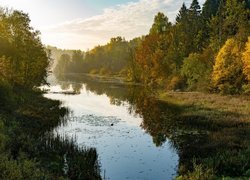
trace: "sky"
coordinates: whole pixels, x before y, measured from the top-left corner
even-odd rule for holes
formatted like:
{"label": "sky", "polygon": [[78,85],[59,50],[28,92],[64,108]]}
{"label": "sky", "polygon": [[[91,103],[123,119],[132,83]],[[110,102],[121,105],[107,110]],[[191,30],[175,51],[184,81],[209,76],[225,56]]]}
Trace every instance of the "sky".
{"label": "sky", "polygon": [[[87,50],[99,45],[107,44],[111,37],[121,36],[126,38],[128,40],[147,34],[153,22],[154,17],[157,12],[162,12],[167,15],[170,21],[173,22],[183,2],[185,2],[188,7],[192,0],[0,0],[0,6],[21,10],[29,14],[32,27],[41,32],[41,39],[44,44],[58,47],[64,49],[76,49]],[[200,0],[200,5],[202,5],[205,0]]]}

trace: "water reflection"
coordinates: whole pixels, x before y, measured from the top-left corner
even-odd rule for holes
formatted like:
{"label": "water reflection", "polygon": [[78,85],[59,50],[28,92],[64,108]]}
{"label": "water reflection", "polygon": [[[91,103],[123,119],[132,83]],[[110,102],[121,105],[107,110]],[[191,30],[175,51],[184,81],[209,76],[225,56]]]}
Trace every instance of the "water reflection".
{"label": "water reflection", "polygon": [[[236,113],[224,112],[231,117],[235,117],[235,122],[228,122],[216,115],[222,113],[217,110],[200,107],[179,105],[168,102],[157,100],[151,92],[140,86],[126,85],[110,81],[107,84],[107,79],[95,78],[90,76],[68,75],[69,76],[58,77],[58,81],[54,85],[60,84],[62,90],[72,92],[69,97],[63,95],[56,98],[66,102],[66,105],[70,107],[78,117],[84,115],[82,119],[68,126],[68,130],[64,127],[65,132],[81,137],[78,140],[79,144],[96,147],[101,156],[102,168],[106,170],[106,177],[113,179],[168,179],[175,176],[177,163],[179,173],[185,173],[192,168],[192,163],[195,156],[197,162],[212,163],[215,168],[219,169],[220,173],[225,173],[220,164],[232,163],[223,159],[217,162],[217,159],[223,157],[218,153],[223,153],[225,149],[234,151],[239,149],[245,145],[249,140],[248,136],[244,136],[244,133],[249,131],[249,124],[236,121],[238,116]],[[233,136],[232,131],[243,132]],[[238,126],[242,128],[239,130],[233,128]],[[233,137],[233,143],[227,139]],[[218,118],[218,120],[211,121],[211,118]],[[130,167],[124,170],[125,165]],[[207,112],[199,114],[199,111]],[[73,134],[78,131],[80,134]]]}
{"label": "water reflection", "polygon": [[[202,151],[199,147],[203,145],[208,141],[207,136],[207,131],[199,127],[195,128],[191,122],[191,126],[188,122],[188,117],[179,116],[185,109],[185,107],[178,106],[169,102],[164,102],[156,99],[152,92],[140,86],[126,85],[113,82],[106,83],[106,82],[89,76],[67,75],[69,76],[57,77],[61,85],[68,81],[68,90],[76,91],[80,93],[79,89],[74,89],[75,84],[79,83],[79,87],[85,87],[85,90],[100,96],[104,95],[108,97],[110,104],[124,107],[126,108],[126,112],[136,117],[139,116],[141,119],[139,126],[150,136],[155,147],[164,147],[166,144],[177,152],[179,157],[179,167],[190,167],[194,156],[206,154],[207,150]],[[168,163],[174,163],[173,161]]]}
{"label": "water reflection", "polygon": [[[162,106],[162,102],[156,101],[152,96],[148,96],[148,91],[139,86],[126,85],[109,82],[109,83],[89,77],[70,76],[58,77],[59,88],[55,83],[51,88],[51,93],[47,97],[58,99],[64,102],[66,106],[72,110],[71,120],[67,126],[62,126],[55,130],[60,133],[64,133],[70,136],[76,137],[78,144],[82,146],[95,147],[99,155],[103,174],[106,178],[115,179],[172,179],[176,174],[176,168],[178,164],[178,157],[175,149],[165,132],[162,126],[166,117],[171,115],[160,112],[166,108],[166,106]],[[59,92],[61,89],[69,92],[73,92],[76,94],[53,94],[53,92]],[[64,87],[68,87],[66,90]]]}

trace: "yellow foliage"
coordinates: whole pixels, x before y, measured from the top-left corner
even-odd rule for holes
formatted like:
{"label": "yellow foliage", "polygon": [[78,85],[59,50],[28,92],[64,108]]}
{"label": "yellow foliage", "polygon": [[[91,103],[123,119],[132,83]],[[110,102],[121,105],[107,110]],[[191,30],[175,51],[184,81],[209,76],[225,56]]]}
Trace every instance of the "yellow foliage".
{"label": "yellow foliage", "polygon": [[250,35],[248,38],[248,42],[246,44],[245,52],[243,54],[243,65],[244,63],[243,67],[243,71],[246,76],[247,76],[247,79],[250,83]]}
{"label": "yellow foliage", "polygon": [[241,50],[239,45],[236,40],[232,39],[228,39],[225,44],[220,50],[216,58],[215,64],[213,68],[212,79],[213,85],[219,89],[223,89],[225,84],[228,88],[238,89],[242,88],[240,87],[243,80],[239,79],[242,77],[242,68],[243,64],[242,61]]}

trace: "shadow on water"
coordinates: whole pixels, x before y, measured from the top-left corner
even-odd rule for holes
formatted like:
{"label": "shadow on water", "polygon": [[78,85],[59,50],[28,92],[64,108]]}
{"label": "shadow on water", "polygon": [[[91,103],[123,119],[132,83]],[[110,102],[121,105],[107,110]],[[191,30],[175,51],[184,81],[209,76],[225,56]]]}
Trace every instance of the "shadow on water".
{"label": "shadow on water", "polygon": [[[240,122],[236,120],[240,115],[233,112],[223,112],[219,110],[192,105],[181,105],[171,101],[160,101],[149,91],[140,86],[125,85],[110,82],[104,83],[91,77],[85,76],[70,75],[68,76],[58,77],[61,88],[67,90],[71,86],[74,92],[80,93],[83,84],[85,84],[86,89],[99,95],[106,94],[109,98],[111,104],[120,105],[126,102],[130,105],[127,108],[129,113],[139,115],[143,120],[141,126],[152,137],[153,141],[156,146],[162,146],[168,138],[173,148],[177,150],[179,157],[179,174],[184,174],[193,169],[193,162],[204,164],[205,167],[214,169],[215,173],[226,176],[240,176],[247,172],[250,168],[250,153],[249,148],[250,132],[249,128],[250,124],[246,122]],[[225,116],[230,116],[230,120],[223,118]]]}
{"label": "shadow on water", "polygon": [[[36,170],[32,176],[26,174],[26,178],[31,177],[38,179],[101,179],[100,174],[100,169],[96,149],[92,148],[81,148],[77,146],[74,139],[57,135],[56,136],[51,132],[58,126],[65,123],[68,115],[68,109],[61,107],[61,102],[44,98],[38,90],[38,92],[23,90],[19,88],[16,93],[18,96],[17,103],[12,105],[12,107],[9,113],[3,113],[0,109],[0,120],[5,119],[6,131],[8,134],[8,140],[5,147],[10,151],[6,156],[8,156],[10,160],[14,160],[20,163],[24,162],[23,172],[24,175],[33,169],[32,165],[21,159],[23,156],[33,160],[41,167],[42,174],[35,174],[39,172]],[[1,159],[1,165],[9,160]]]}

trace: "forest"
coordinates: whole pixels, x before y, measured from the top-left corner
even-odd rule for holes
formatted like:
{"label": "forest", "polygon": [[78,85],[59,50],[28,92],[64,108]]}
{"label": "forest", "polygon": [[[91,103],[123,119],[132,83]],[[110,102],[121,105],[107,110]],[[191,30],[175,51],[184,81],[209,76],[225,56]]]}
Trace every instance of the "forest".
{"label": "forest", "polygon": [[153,25],[147,35],[128,41],[121,37],[112,38],[106,45],[96,47],[84,53],[80,51],[74,51],[72,55],[66,53],[61,55],[55,68],[54,72],[58,74],[69,73],[84,73],[97,74],[107,76],[119,76],[124,77],[127,81],[138,82],[153,88],[158,88],[166,90],[177,90],[198,91],[213,92],[225,94],[240,94],[249,93],[250,69],[250,25],[249,21],[250,17],[250,2],[247,0],[207,0],[202,8],[197,0],[193,0],[189,8],[184,3],[181,7],[174,23],[169,22],[168,17],[160,12],[155,16]]}

